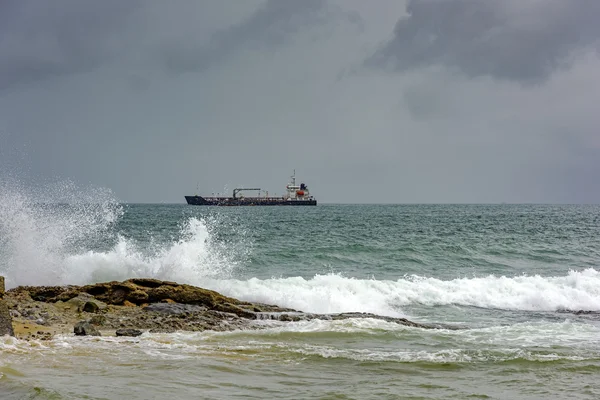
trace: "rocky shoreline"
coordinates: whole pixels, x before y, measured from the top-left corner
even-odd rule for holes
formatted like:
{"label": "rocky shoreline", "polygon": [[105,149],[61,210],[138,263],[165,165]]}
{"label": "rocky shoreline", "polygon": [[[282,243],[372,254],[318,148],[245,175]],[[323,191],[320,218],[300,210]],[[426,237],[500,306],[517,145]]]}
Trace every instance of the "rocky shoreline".
{"label": "rocky shoreline", "polygon": [[[295,321],[317,319],[334,320],[352,318],[376,318],[404,325],[429,329],[435,328],[458,329],[454,327],[420,324],[401,318],[394,318],[362,313],[312,314],[268,304],[245,302],[225,296],[217,292],[189,285],[153,279],[131,279],[121,282],[116,281],[83,286],[22,286],[6,291],[0,299],[0,310],[3,302],[12,318],[12,327],[17,338],[42,340],[51,339],[55,334],[136,336],[144,332],[202,331],[206,330],[225,331],[244,329],[261,329],[256,320]],[[13,332],[1,332],[2,314],[0,312],[0,335]]]}

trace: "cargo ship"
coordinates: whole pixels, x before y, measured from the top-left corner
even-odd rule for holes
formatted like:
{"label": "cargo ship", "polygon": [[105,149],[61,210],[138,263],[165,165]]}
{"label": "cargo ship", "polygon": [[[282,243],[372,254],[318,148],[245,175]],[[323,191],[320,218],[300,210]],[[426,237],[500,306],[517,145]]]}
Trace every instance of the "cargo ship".
{"label": "cargo ship", "polygon": [[[269,197],[268,192],[262,197],[260,188],[235,188],[231,197],[225,197],[215,196],[205,197],[197,195],[184,196],[188,205],[215,206],[317,206],[317,201],[310,193],[307,185],[303,183],[297,186],[295,174],[291,176],[291,180],[286,187],[286,195],[279,197]],[[254,196],[245,196],[243,192],[259,192]]]}

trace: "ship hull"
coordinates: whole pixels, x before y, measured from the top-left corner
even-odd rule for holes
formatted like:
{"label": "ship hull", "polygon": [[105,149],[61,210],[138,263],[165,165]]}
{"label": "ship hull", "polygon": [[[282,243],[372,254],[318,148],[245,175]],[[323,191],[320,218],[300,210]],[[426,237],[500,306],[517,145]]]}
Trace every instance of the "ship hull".
{"label": "ship hull", "polygon": [[292,199],[294,200],[259,198],[237,198],[229,197],[209,198],[205,198],[201,196],[184,196],[188,205],[213,206],[317,206],[317,201],[313,199],[311,200],[300,200]]}

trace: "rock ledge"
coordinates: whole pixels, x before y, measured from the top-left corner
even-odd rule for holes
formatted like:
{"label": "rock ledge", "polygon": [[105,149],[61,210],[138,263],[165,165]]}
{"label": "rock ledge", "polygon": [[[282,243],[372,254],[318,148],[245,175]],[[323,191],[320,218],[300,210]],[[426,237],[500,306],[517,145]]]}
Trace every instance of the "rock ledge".
{"label": "rock ledge", "polygon": [[[210,330],[223,331],[241,329],[260,329],[262,324],[256,324],[255,320],[293,321],[319,319],[376,318],[412,327],[427,328],[441,328],[437,326],[421,324],[401,318],[393,318],[364,313],[312,314],[268,304],[245,302],[226,296],[214,291],[184,284],[153,279],[131,279],[121,282],[115,281],[83,286],[21,286],[7,291],[4,295],[8,312],[12,314],[17,337],[24,338],[47,339],[56,334],[138,336],[142,331],[155,332],[196,331]],[[0,299],[0,329],[2,321],[2,304]]]}

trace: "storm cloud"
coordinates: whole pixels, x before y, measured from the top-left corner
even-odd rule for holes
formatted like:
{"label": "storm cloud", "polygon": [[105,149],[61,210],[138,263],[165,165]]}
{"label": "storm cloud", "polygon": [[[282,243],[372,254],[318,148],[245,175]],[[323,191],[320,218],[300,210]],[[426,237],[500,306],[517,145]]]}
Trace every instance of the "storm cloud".
{"label": "storm cloud", "polygon": [[111,60],[120,57],[126,50],[123,46],[119,35],[133,13],[140,6],[137,0],[126,1],[110,0],[95,2],[84,2],[73,0],[54,2],[45,2],[5,0],[0,5],[0,90],[19,84],[33,82],[56,76],[90,71]]}
{"label": "storm cloud", "polygon": [[230,0],[125,1],[57,0],[51,1],[0,1],[0,181],[7,175],[20,179],[23,185],[63,178],[112,189],[119,200],[130,202],[183,202],[185,194],[227,192],[239,185],[253,185],[280,195],[293,168],[320,202],[424,203],[555,202],[600,202],[600,187],[592,182],[600,172],[600,117],[596,106],[600,93],[597,2],[581,0],[482,1],[470,0],[379,0],[375,3],[358,0]]}
{"label": "storm cloud", "polygon": [[371,66],[385,67],[400,71],[436,65],[454,68],[470,76],[488,75],[497,78],[532,83],[547,79],[556,69],[569,67],[579,52],[589,49],[599,49],[600,39],[600,2],[593,0],[513,0],[493,1],[471,0],[410,0],[407,6],[407,15],[397,22],[392,37],[366,63]]}
{"label": "storm cloud", "polygon": [[214,65],[224,62],[238,51],[246,49],[254,50],[271,49],[283,46],[297,33],[314,25],[325,23],[329,18],[326,0],[269,0],[248,17],[239,23],[216,32],[204,43],[194,38],[180,38],[165,49],[164,55],[169,69],[177,73],[195,71],[202,71]]}

